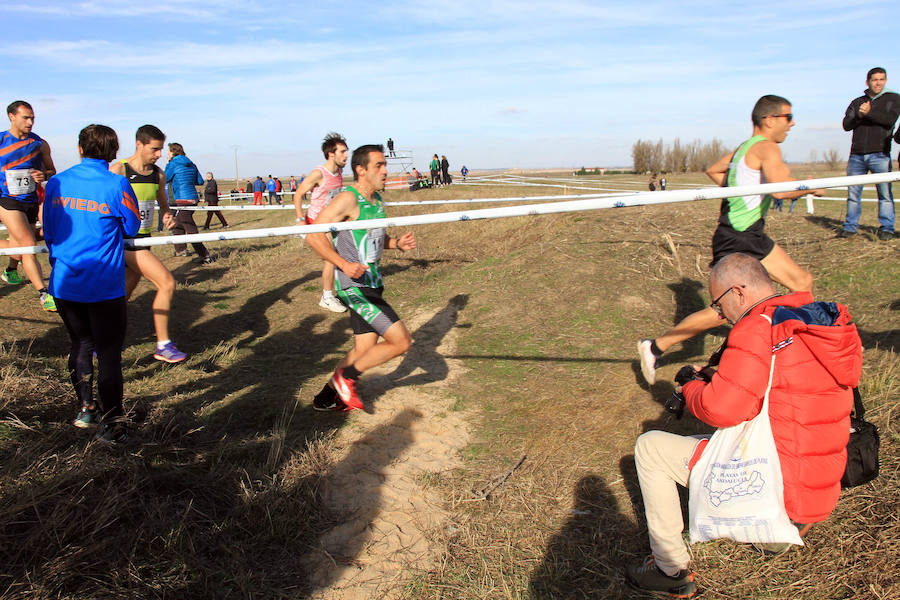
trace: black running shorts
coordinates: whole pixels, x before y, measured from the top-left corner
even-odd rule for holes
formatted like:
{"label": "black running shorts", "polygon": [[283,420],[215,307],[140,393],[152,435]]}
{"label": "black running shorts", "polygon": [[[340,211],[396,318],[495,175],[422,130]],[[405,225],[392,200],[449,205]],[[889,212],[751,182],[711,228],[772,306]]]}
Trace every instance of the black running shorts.
{"label": "black running shorts", "polygon": [[713,259],[709,267],[714,266],[727,255],[740,252],[747,254],[761,260],[770,254],[776,243],[761,231],[749,231],[740,232],[728,226],[719,224],[712,239],[712,245]]}
{"label": "black running shorts", "polygon": [[137,239],[148,238],[152,237],[150,233],[139,233],[132,237],[124,237],[125,248],[123,248],[127,251],[149,251],[151,247],[147,246],[132,246],[129,242]]}
{"label": "black running shorts", "polygon": [[383,336],[389,327],[400,320],[396,312],[382,297],[383,288],[352,287],[347,289],[337,291],[337,296],[350,308],[350,321],[353,332],[357,335],[369,333],[376,333]]}
{"label": "black running shorts", "polygon": [[7,197],[0,197],[0,207],[9,210],[24,212],[30,224],[34,225],[37,221],[40,203],[36,202],[23,202]]}

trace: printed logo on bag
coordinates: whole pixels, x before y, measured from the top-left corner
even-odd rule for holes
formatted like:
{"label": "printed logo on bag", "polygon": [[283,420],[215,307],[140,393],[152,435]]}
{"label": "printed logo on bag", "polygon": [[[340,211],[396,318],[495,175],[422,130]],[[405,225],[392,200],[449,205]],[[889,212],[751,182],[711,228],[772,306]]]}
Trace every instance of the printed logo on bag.
{"label": "printed logo on bag", "polygon": [[751,468],[756,465],[768,465],[768,459],[764,457],[756,457],[747,459],[747,448],[745,439],[741,441],[735,452],[729,459],[728,463],[714,462],[711,466],[710,473],[703,483],[703,487],[707,492],[711,505],[716,506],[743,497],[756,495],[762,492],[766,482],[761,471]]}

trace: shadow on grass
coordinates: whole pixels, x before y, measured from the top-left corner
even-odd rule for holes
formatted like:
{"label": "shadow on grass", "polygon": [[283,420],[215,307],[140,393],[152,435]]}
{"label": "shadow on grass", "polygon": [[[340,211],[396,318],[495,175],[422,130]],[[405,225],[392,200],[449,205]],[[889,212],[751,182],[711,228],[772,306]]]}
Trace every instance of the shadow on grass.
{"label": "shadow on grass", "polygon": [[[395,370],[385,375],[367,378],[364,383],[366,400],[373,402],[390,389],[407,386],[414,386],[445,380],[449,372],[446,358],[436,350],[451,329],[457,326],[458,316],[468,303],[468,295],[461,294],[451,298],[447,305],[417,329],[413,336],[413,343]],[[413,374],[421,369],[421,373]]]}
{"label": "shadow on grass", "polygon": [[[226,457],[245,440],[223,436],[213,445],[191,444],[190,436],[179,439],[180,446],[193,445],[189,455],[155,452],[151,443],[121,456],[97,444],[76,443],[80,448],[55,458],[67,467],[5,491],[0,499],[0,596],[12,599],[43,597],[174,598],[273,597],[307,598],[313,587],[306,563],[322,554],[320,547],[324,534],[349,516],[323,507],[322,489],[328,487],[332,474],[341,472],[343,462],[332,465],[316,461],[322,444],[296,444],[287,451],[292,461],[273,471],[261,470],[255,460],[231,462]],[[419,416],[406,410],[392,421],[374,430],[353,447],[344,462],[351,466],[363,456],[372,472],[379,473],[409,445],[408,424]],[[354,511],[353,519],[372,521],[381,503],[380,487],[355,489],[354,503],[365,510]],[[365,543],[361,537],[347,540],[336,559],[342,564],[352,564]],[[328,586],[337,573],[327,570],[316,574],[316,587]],[[308,433],[306,440],[323,439]]]}
{"label": "shadow on grass", "polygon": [[896,329],[880,331],[875,331],[865,330],[860,328],[858,331],[864,348],[868,349],[879,348],[884,350],[900,348],[900,329]]}
{"label": "shadow on grass", "polygon": [[549,540],[541,565],[531,574],[529,585],[530,598],[538,600],[621,597],[621,588],[626,585],[622,572],[623,567],[631,562],[639,534],[633,522],[619,512],[616,499],[603,479],[595,475],[589,475],[578,481],[574,491],[574,505],[570,512],[571,516],[561,530]]}

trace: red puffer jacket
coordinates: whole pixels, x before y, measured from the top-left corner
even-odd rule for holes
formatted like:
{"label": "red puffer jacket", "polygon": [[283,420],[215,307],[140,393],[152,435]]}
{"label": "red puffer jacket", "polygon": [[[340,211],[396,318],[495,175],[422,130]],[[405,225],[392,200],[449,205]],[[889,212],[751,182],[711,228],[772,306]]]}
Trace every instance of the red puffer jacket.
{"label": "red puffer jacket", "polygon": [[695,380],[683,386],[688,408],[701,420],[716,427],[729,427],[748,420],[759,414],[768,381],[771,357],[775,352],[775,366],[770,394],[769,415],[783,473],[785,506],[789,517],[797,523],[815,523],[827,518],[836,505],[840,494],[840,481],[846,465],[846,446],[849,436],[849,416],[852,406],[852,388],[857,385],[861,374],[862,348],[857,329],[844,305],[834,303],[814,302],[811,293],[801,292],[770,299],[757,306],[733,327],[717,372],[709,384]]}

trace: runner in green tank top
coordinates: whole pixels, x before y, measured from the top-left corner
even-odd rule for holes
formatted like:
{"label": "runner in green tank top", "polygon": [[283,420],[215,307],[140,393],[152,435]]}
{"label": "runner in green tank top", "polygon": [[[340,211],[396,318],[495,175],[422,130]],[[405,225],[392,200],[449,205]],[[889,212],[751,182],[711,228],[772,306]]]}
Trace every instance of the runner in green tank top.
{"label": "runner in green tank top", "polygon": [[[154,222],[153,216],[155,204],[159,205],[163,223],[168,230],[175,225],[165,194],[165,175],[155,162],[160,158],[165,139],[164,133],[153,125],[144,125],[137,130],[135,154],[124,160],[111,163],[110,170],[128,178],[138,198],[141,215],[141,224],[137,238],[150,237]],[[180,351],[170,339],[168,328],[171,303],[175,288],[175,280],[167,268],[147,247],[132,249],[125,248],[125,264],[126,299],[130,297],[142,276],[151,281],[158,290],[152,305],[154,327],[157,340],[154,358],[169,363],[180,362],[186,358],[186,354]]]}
{"label": "runner in green tank top", "polygon": [[[824,189],[777,193],[770,196],[737,196],[724,199],[721,206],[719,224],[712,239],[713,265],[725,256],[737,252],[744,253],[759,259],[773,280],[793,291],[812,291],[813,277],[807,270],[800,266],[777,244],[764,234],[764,217],[772,198],[791,199],[811,193],[820,196],[824,194]],[[752,112],[753,136],[740,145],[737,150],[724,156],[706,170],[706,174],[718,185],[725,187],[791,181],[795,180],[784,162],[778,145],[784,141],[794,124],[790,101],[779,96],[767,95],[758,100]],[[643,375],[649,384],[655,383],[657,359],[671,346],[726,323],[714,307],[709,306],[688,316],[659,338],[639,340],[638,351]]]}
{"label": "runner in green tank top", "polygon": [[[382,226],[367,230],[342,231],[337,233],[332,244],[325,233],[307,234],[306,241],[314,251],[337,268],[337,294],[350,310],[351,325],[354,332],[354,347],[340,362],[329,381],[314,399],[313,404],[317,410],[349,410],[364,408],[356,388],[356,381],[361,373],[405,353],[411,344],[411,335],[396,313],[382,298],[383,283],[378,262],[384,249],[412,250],[418,246],[415,237],[409,232],[398,238],[390,237]],[[355,184],[339,194],[318,214],[315,224],[385,218],[380,192],[384,189],[387,172],[387,163],[382,145],[364,145],[353,151],[351,163]]]}

